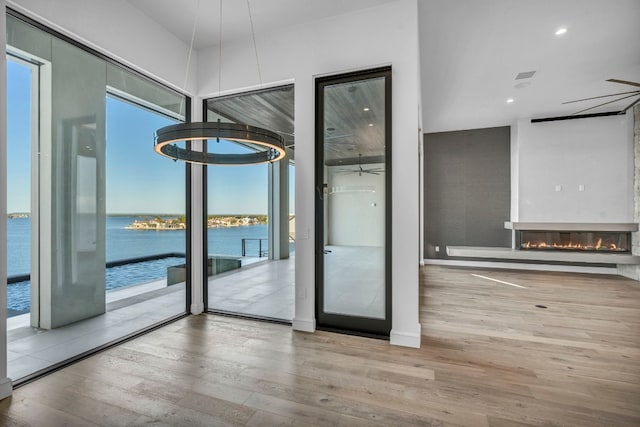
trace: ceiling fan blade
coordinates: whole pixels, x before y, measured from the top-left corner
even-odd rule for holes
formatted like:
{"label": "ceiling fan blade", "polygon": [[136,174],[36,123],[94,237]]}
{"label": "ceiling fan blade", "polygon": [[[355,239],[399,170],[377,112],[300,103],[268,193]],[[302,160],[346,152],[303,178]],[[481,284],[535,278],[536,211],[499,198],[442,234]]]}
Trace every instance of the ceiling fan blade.
{"label": "ceiling fan blade", "polygon": [[357,157],[329,159],[325,161],[325,166],[344,166],[364,164],[385,163],[385,156],[366,156],[362,157],[360,156]]}
{"label": "ceiling fan blade", "polygon": [[613,94],[598,96],[587,98],[570,101],[564,102],[561,104],[568,104],[573,103],[590,100],[603,98],[607,97],[623,95],[630,94],[640,94],[640,90],[638,91],[632,91]]}
{"label": "ceiling fan blade", "polygon": [[640,87],[640,83],[622,80],[616,79],[608,79],[605,81],[611,82],[623,84]]}
{"label": "ceiling fan blade", "polygon": [[572,114],[579,114],[596,108],[622,100],[633,97],[638,96],[638,93],[630,95],[620,98],[593,106],[579,111]]}

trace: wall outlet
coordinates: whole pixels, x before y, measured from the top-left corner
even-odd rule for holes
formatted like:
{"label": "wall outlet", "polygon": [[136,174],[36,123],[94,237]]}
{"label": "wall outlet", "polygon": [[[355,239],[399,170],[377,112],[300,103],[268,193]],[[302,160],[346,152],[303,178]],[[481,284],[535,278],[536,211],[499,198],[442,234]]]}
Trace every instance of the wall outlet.
{"label": "wall outlet", "polygon": [[440,248],[439,246],[435,246],[435,252],[438,253],[440,252]]}
{"label": "wall outlet", "polygon": [[555,191],[558,192],[562,191],[562,186],[563,185],[557,184],[555,186]]}
{"label": "wall outlet", "polygon": [[578,191],[582,192],[585,191],[585,186],[582,184],[581,183],[578,187]]}

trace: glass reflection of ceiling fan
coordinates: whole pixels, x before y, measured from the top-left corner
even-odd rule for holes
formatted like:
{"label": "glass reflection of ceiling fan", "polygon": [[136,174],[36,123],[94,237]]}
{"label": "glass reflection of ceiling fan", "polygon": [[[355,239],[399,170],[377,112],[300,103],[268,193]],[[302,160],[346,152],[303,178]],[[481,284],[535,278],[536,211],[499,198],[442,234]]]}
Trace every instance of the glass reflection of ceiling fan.
{"label": "glass reflection of ceiling fan", "polygon": [[382,167],[363,168],[361,163],[362,159],[362,154],[358,154],[358,159],[357,168],[351,169],[345,169],[337,171],[340,173],[345,173],[350,174],[357,173],[360,177],[363,174],[379,175],[384,172],[384,168]]}
{"label": "glass reflection of ceiling fan", "polygon": [[631,103],[623,109],[618,112],[621,115],[640,101],[640,83],[616,79],[608,79],[605,81],[628,85],[638,88],[632,91],[616,93],[612,94],[592,97],[565,102],[562,104],[567,104],[598,99],[613,97],[617,97],[616,99],[610,100],[591,107],[586,108],[573,114],[578,114],[609,104],[626,99],[632,99]]}

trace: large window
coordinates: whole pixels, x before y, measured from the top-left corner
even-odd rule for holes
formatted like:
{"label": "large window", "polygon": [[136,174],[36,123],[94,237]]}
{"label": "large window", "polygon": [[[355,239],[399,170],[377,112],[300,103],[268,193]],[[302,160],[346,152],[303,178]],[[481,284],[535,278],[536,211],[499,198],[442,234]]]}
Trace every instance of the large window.
{"label": "large window", "polygon": [[26,379],[91,350],[184,314],[187,300],[185,245],[186,221],[185,202],[185,167],[158,156],[152,151],[153,133],[158,127],[186,119],[186,98],[82,47],[61,38],[20,17],[9,15],[7,19],[7,50],[12,57],[8,63],[8,210],[9,283],[8,290],[8,375],[15,380]]}
{"label": "large window", "polygon": [[9,107],[7,113],[7,233],[7,244],[8,308],[9,317],[30,312],[30,282],[29,278],[31,267],[31,199],[32,111],[34,98],[32,94],[32,83],[38,68],[15,57],[9,56],[7,63],[7,103]]}
{"label": "large window", "polygon": [[[290,321],[294,313],[294,268],[293,251],[295,247],[295,218],[293,214],[294,198],[293,190],[294,132],[293,124],[294,98],[293,84],[264,90],[206,100],[207,121],[223,121],[247,124],[271,130],[282,135],[287,147],[287,157],[278,163],[238,166],[207,166],[208,261],[210,277],[208,283],[208,308],[214,311],[230,312],[253,316]],[[220,141],[209,141],[208,151],[220,153],[239,153],[251,151],[251,147]]]}
{"label": "large window", "polygon": [[[213,256],[223,256],[264,258],[268,256],[268,165],[264,164],[229,167],[230,166],[210,166],[207,171],[208,229],[208,252]],[[220,143],[215,152],[233,154],[243,154],[249,151],[248,148],[228,143]]]}
{"label": "large window", "polygon": [[149,135],[159,128],[176,122],[171,119],[135,105],[110,96],[107,100],[106,196],[106,256],[107,262],[123,261],[144,257],[180,256],[184,258],[186,226],[184,164],[170,161],[152,152],[149,148]]}

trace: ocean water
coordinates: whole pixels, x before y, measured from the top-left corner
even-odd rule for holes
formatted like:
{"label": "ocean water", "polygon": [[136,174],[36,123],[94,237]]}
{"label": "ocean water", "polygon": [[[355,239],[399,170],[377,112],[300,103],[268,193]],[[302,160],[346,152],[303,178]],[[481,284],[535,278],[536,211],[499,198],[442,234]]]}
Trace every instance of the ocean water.
{"label": "ocean water", "polygon": [[[185,253],[185,230],[160,231],[136,230],[128,230],[124,228],[138,218],[134,217],[108,216],[106,222],[106,262],[174,252]],[[208,228],[208,254],[241,256],[242,246],[241,242],[243,238],[256,239],[266,239],[268,235],[268,226],[263,224],[238,227],[220,228]],[[8,276],[28,274],[30,270],[30,218],[16,218],[7,220]],[[258,256],[258,241],[248,241],[246,245],[247,256]],[[263,251],[265,246],[266,242],[263,242]]]}
{"label": "ocean water", "polygon": [[[185,230],[162,231],[130,230],[124,228],[138,218],[114,216],[106,219],[106,256],[107,262],[168,253],[185,253]],[[106,290],[148,282],[166,277],[167,267],[185,263],[184,257],[168,257],[156,260],[127,264],[106,269]],[[266,239],[268,234],[268,226],[264,224],[238,227],[208,229],[208,253],[214,255],[242,256],[242,239]],[[14,218],[7,221],[8,277],[30,273],[30,218]],[[10,284],[7,290],[9,317],[28,312],[30,307],[30,280]],[[246,256],[257,256],[259,250],[258,241],[251,240],[246,243]],[[263,242],[263,250],[266,250],[266,242]]]}

